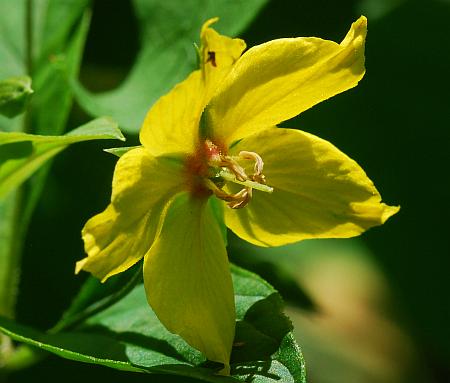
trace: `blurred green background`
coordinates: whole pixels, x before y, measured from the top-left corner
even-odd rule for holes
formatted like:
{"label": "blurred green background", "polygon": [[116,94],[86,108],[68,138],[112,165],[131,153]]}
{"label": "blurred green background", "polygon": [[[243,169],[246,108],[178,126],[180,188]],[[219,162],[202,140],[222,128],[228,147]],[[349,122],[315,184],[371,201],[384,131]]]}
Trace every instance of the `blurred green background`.
{"label": "blurred green background", "polygon": [[[450,1],[379,0],[345,1],[305,0],[273,0],[268,2],[242,35],[249,46],[280,37],[315,36],[340,41],[353,21],[361,14],[365,14],[369,21],[366,55],[367,74],[358,87],[316,106],[285,125],[308,131],[330,141],[360,164],[372,179],[387,203],[402,205],[402,210],[383,227],[372,229],[357,240],[312,241],[269,251],[244,246],[235,239],[229,240],[232,259],[248,267],[257,269],[262,260],[269,264],[278,263],[283,270],[296,278],[315,304],[315,310],[300,308],[288,298],[289,314],[294,322],[298,342],[303,348],[310,382],[450,382],[449,247],[448,169],[450,152],[450,22]],[[86,277],[73,275],[74,262],[83,257],[80,231],[85,221],[108,203],[115,158],[101,151],[108,143],[93,143],[74,145],[55,159],[42,196],[34,213],[26,240],[17,321],[40,328],[48,328],[57,320]],[[139,28],[131,1],[94,0],[91,24],[87,40],[80,77],[83,84],[93,92],[116,88],[127,75],[139,52]],[[78,380],[85,378],[137,381],[176,382],[176,378],[132,374],[95,366],[79,364],[52,356],[31,368],[13,374],[8,382]],[[86,121],[87,115],[75,104],[71,113],[69,129]],[[127,146],[137,143],[137,137],[128,136]],[[271,281],[278,287],[276,277]]]}

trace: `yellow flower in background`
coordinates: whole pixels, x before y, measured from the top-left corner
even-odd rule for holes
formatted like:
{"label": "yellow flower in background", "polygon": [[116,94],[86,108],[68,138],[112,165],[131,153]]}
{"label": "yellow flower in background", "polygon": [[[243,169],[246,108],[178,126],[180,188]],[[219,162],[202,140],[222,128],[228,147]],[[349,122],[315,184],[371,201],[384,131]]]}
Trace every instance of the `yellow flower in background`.
{"label": "yellow flower in background", "polygon": [[372,227],[383,223],[399,209],[385,205],[373,184],[357,164],[328,142],[308,133],[296,130],[277,128],[276,125],[301,113],[321,101],[355,86],[364,74],[364,48],[367,20],[362,17],[356,21],[341,44],[317,38],[295,38],[274,40],[254,47],[242,54],[246,46],[244,41],[220,35],[209,26],[217,19],[206,21],[201,32],[201,67],[159,100],[147,114],[140,135],[142,146],[131,150],[119,159],[114,174],[111,201],[106,210],[90,219],[82,231],[88,257],[78,262],[76,271],[85,270],[103,280],[124,271],[144,257],[144,282],[148,301],[162,323],[172,332],[178,334],[210,359],[224,364],[224,373],[228,373],[235,328],[234,294],[224,239],[211,201],[220,201],[225,223],[236,235],[258,246],[278,246],[310,238],[342,238],[355,236]]}

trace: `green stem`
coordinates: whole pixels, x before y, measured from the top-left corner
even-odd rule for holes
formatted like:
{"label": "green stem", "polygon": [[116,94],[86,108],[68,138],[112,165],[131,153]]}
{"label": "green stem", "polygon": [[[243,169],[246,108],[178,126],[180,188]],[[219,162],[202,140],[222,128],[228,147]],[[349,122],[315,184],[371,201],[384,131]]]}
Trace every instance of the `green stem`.
{"label": "green stem", "polygon": [[26,67],[28,75],[31,77],[33,72],[33,25],[32,21],[33,13],[33,0],[26,0],[26,12],[25,31],[26,39],[25,43],[26,47]]}
{"label": "green stem", "polygon": [[[25,197],[25,192],[23,187],[21,187],[0,202],[0,213],[2,217],[0,227],[0,238],[1,242],[0,251],[0,264],[1,268],[0,277],[0,314],[13,319],[20,275],[20,263],[23,241],[26,234],[22,219],[23,217],[23,204]],[[26,0],[25,26],[26,44],[26,59],[27,71],[31,76],[32,66],[32,0]],[[28,107],[23,118],[22,131],[28,132],[30,124],[30,107]]]}
{"label": "green stem", "polygon": [[21,212],[22,190],[18,189],[16,192],[9,196],[0,203],[0,214],[2,217],[2,221],[0,225],[0,239],[1,243],[0,250],[0,315],[10,318],[14,318],[15,306],[17,297],[20,274],[20,255],[22,248],[22,234],[20,218]]}
{"label": "green stem", "polygon": [[[21,268],[21,255],[23,248],[23,241],[25,234],[21,219],[23,211],[22,206],[24,192],[22,187],[18,189],[5,198],[0,203],[0,315],[12,319],[15,317],[15,311],[17,298],[18,294]],[[10,360],[14,359],[17,351],[10,339],[3,334],[0,338],[0,366],[6,366]]]}
{"label": "green stem", "polygon": [[[25,21],[25,31],[26,41],[25,39],[26,68],[27,74],[33,79],[33,18],[33,0],[26,0]],[[23,118],[23,127],[22,131],[26,133],[31,133],[31,108],[29,103],[26,112]]]}
{"label": "green stem", "polygon": [[[19,285],[21,266],[21,258],[26,231],[22,221],[23,213],[23,204],[25,197],[25,192],[22,186],[15,191],[0,202],[0,214],[1,218],[0,229],[0,315],[10,318],[14,318]],[[25,11],[25,50],[26,70],[28,75],[32,78],[33,68],[33,0],[26,0]],[[3,335],[0,339],[0,366],[15,358],[18,349],[14,348],[10,339]],[[22,131],[26,133],[30,132],[31,126],[31,108],[29,104],[23,118]]]}

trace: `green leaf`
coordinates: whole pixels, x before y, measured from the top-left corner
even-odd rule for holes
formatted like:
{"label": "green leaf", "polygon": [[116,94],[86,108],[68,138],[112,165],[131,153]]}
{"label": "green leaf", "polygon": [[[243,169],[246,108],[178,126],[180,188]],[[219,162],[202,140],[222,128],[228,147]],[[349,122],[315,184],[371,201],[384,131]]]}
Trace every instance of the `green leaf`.
{"label": "green leaf", "polygon": [[17,223],[18,219],[17,203],[18,193],[12,193],[4,199],[0,201],[0,315],[10,317],[13,315],[17,292],[15,279],[16,280],[17,276],[10,272],[16,268],[16,259],[7,255],[14,254],[15,249],[18,244],[14,237],[14,227]]}
{"label": "green leaf", "polygon": [[[55,135],[62,134],[66,128],[67,119],[72,106],[73,95],[69,85],[70,78],[75,78],[78,74],[90,20],[89,14],[85,11],[88,1],[82,0],[64,2],[57,0],[47,0],[46,12],[39,8],[42,13],[40,22],[45,21],[42,31],[42,44],[36,44],[42,46],[41,51],[44,56],[39,62],[34,81],[36,92],[31,104],[32,108],[30,127],[29,131],[40,134]],[[25,204],[22,217],[22,227],[25,232],[35,206],[43,190],[50,163],[46,163],[29,181],[30,185],[24,198]]]}
{"label": "green leaf", "polygon": [[[83,0],[79,4],[75,4],[74,9],[79,10],[74,14],[77,16],[76,23],[73,31],[68,30],[65,42],[61,43],[65,45],[56,46],[49,52],[50,58],[42,58],[40,62],[42,65],[37,68],[33,79],[36,93],[32,103],[33,110],[31,126],[34,133],[43,134],[61,134],[65,127],[70,109],[72,105],[73,93],[70,87],[70,83],[78,74],[81,62],[82,54],[91,16],[87,12],[83,13],[83,3],[87,2]],[[51,1],[50,4],[57,4],[63,7],[61,1]],[[54,20],[48,20],[48,23],[55,22]]]}
{"label": "green leaf", "polygon": [[102,311],[124,297],[135,287],[138,282],[142,283],[142,264],[140,263],[123,272],[108,279],[105,283],[102,283],[96,278],[90,275],[72,302],[70,306],[64,313],[61,319],[48,331],[53,333],[74,328],[87,318],[92,316],[96,313]]}
{"label": "green leaf", "polygon": [[[27,1],[4,0],[0,2],[0,56],[2,60],[0,67],[0,77],[17,76],[31,68],[35,92],[31,105],[31,118],[8,120],[0,117],[0,130],[11,131],[25,131],[31,133],[54,135],[61,134],[64,130],[72,103],[72,92],[69,86],[69,81],[78,75],[83,50],[89,24],[89,15],[86,11],[89,0],[71,0],[67,1],[51,0],[31,1],[31,48],[27,52],[28,46],[25,36],[27,13]],[[42,190],[48,169],[45,165],[32,179],[32,184],[22,199],[26,206],[22,208],[22,231],[25,232],[29,220]],[[26,60],[27,54],[31,54],[31,67],[27,69]]]}
{"label": "green leaf", "polygon": [[[26,73],[33,78],[34,89],[35,93],[32,103],[33,115],[29,122],[31,126],[30,133],[60,134],[64,126],[71,103],[71,91],[68,85],[69,78],[77,76],[88,25],[90,18],[82,16],[89,2],[88,0],[48,0],[32,1],[31,34],[32,42],[29,50],[26,35],[26,10],[27,0],[2,0],[0,4],[0,78],[18,77]],[[11,121],[0,116],[0,130],[21,130],[23,121]],[[27,65],[27,55],[31,56],[31,69]],[[47,113],[50,109],[54,113]]]}
{"label": "green leaf", "polygon": [[0,113],[7,117],[11,118],[23,112],[33,91],[31,87],[31,78],[27,76],[23,76],[21,77],[15,77],[0,81]]}
{"label": "green leaf", "polygon": [[0,56],[2,60],[0,67],[0,78],[6,78],[14,76],[19,76],[26,72],[25,58],[25,1],[4,0],[0,2]]}
{"label": "green leaf", "polygon": [[197,0],[175,0],[168,2],[163,2],[156,0],[134,0],[135,13],[141,25],[141,41],[143,45],[136,61],[129,75],[118,89],[98,94],[91,93],[75,81],[73,85],[79,103],[87,112],[94,116],[109,115],[113,117],[125,131],[136,133],[140,128],[146,113],[152,104],[195,68],[197,58],[193,43],[198,41],[201,25],[209,18],[219,16],[220,20],[217,26],[218,30],[227,35],[234,36],[241,32],[252,20],[267,0],[241,0],[237,1],[217,0],[206,0],[201,2],[201,7]]}
{"label": "green leaf", "polygon": [[131,147],[121,147],[104,149],[105,152],[112,154],[118,157],[120,157],[129,151],[136,148],[141,147],[139,146],[133,146]]}
{"label": "green leaf", "polygon": [[179,337],[167,331],[162,325],[147,304],[143,285],[139,285],[126,297],[103,311],[91,317],[76,330],[52,334],[40,332],[0,317],[0,330],[14,339],[54,353],[68,359],[98,364],[122,370],[170,374],[194,378],[200,381],[211,382],[227,382],[248,381],[264,383],[275,382],[305,383],[305,369],[302,354],[291,333],[292,327],[290,321],[282,312],[283,304],[279,295],[269,284],[254,274],[232,265],[232,271],[238,320],[232,358],[232,376],[225,378],[214,374],[221,368],[215,363],[206,361],[200,353],[188,345]]}
{"label": "green leaf", "polygon": [[2,198],[24,181],[49,159],[73,143],[91,140],[102,139],[115,139],[124,140],[123,136],[118,128],[116,123],[109,118],[99,118],[88,123],[78,128],[63,136],[51,136],[33,135],[20,132],[0,132],[0,198]]}
{"label": "green leaf", "polygon": [[[77,77],[90,17],[85,11],[90,0],[46,0],[34,1],[1,0],[0,5],[0,78],[18,77],[27,72],[33,79],[33,88],[35,92],[28,106],[26,115],[10,119],[0,115],[0,130],[10,132],[20,131],[51,135],[61,134],[64,130],[72,102],[72,91],[68,85],[70,78]],[[1,312],[10,317],[14,316],[14,302],[19,284],[21,247],[32,213],[41,193],[49,167],[47,162],[30,180],[30,187],[25,190],[18,189],[0,202],[0,271],[0,298]],[[17,161],[30,149],[29,143],[19,143],[6,148],[4,144],[0,151],[0,157],[4,157],[2,162],[10,156],[18,156]],[[4,163],[0,168],[0,175],[4,172]],[[27,4],[31,12],[27,18]]]}
{"label": "green leaf", "polygon": [[304,309],[312,310],[316,308],[316,304],[299,283],[296,275],[292,272],[293,268],[291,262],[295,256],[304,252],[303,242],[291,245],[272,248],[266,248],[255,246],[242,240],[229,231],[228,242],[228,253],[231,261],[251,271],[256,273],[271,283],[278,290],[285,300],[291,304]]}

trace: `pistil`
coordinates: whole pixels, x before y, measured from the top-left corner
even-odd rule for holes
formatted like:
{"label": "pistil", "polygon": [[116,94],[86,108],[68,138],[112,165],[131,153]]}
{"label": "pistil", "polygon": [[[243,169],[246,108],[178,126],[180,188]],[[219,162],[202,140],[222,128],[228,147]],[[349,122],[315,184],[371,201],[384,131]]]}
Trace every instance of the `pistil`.
{"label": "pistil", "polygon": [[236,178],[234,174],[224,167],[218,174],[218,176],[229,182],[235,183],[241,185],[265,192],[269,193],[273,193],[273,188],[265,184],[250,180],[241,181]]}

